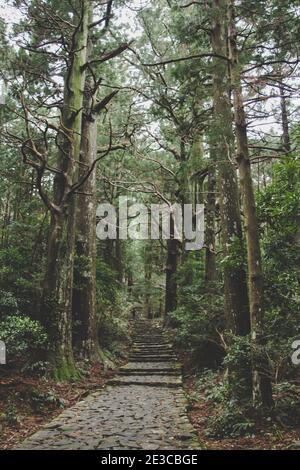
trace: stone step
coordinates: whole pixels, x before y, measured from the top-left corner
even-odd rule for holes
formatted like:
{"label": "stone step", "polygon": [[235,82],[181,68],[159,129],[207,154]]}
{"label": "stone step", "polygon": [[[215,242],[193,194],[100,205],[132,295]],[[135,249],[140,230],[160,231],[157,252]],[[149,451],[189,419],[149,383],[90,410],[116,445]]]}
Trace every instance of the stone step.
{"label": "stone step", "polygon": [[141,348],[156,349],[168,349],[173,350],[172,346],[168,344],[154,344],[138,343],[134,343],[133,345],[132,343],[132,348],[137,348],[137,349]]}
{"label": "stone step", "polygon": [[129,368],[125,370],[119,370],[118,375],[126,376],[128,375],[141,376],[139,375],[146,376],[156,375],[163,376],[181,376],[181,371],[179,370],[167,369],[156,369],[158,368],[152,369],[129,369]]}
{"label": "stone step", "polygon": [[141,352],[137,353],[131,353],[129,358],[136,357],[144,358],[146,361],[148,357],[158,357],[164,359],[170,359],[171,362],[174,359],[176,359],[176,355],[173,353],[154,353]]}
{"label": "stone step", "polygon": [[151,326],[151,322],[142,321],[135,324],[135,334],[129,359],[129,363],[121,368],[117,376],[112,379],[109,383],[117,385],[132,385],[137,384],[155,386],[165,386],[174,387],[181,386],[181,367],[173,350],[172,344],[170,344],[170,340],[165,333],[155,326]]}
{"label": "stone step", "polygon": [[146,344],[141,344],[139,345],[134,345],[132,348],[132,350],[143,351],[147,350],[148,351],[174,351],[172,350],[174,349],[169,346],[155,346],[157,345],[152,346],[152,345],[150,346]]}
{"label": "stone step", "polygon": [[[147,361],[148,362],[169,362],[173,360],[173,358],[167,358],[155,357],[149,358],[149,357],[145,359],[146,358],[138,357],[130,357],[130,361],[135,362],[139,362],[143,363]],[[175,361],[178,358],[174,358]]]}
{"label": "stone step", "polygon": [[173,346],[168,343],[149,343],[141,342],[143,343],[133,342],[132,347],[141,347],[158,348],[173,348],[171,347]]}
{"label": "stone step", "polygon": [[161,354],[149,353],[132,353],[131,355],[130,353],[129,359],[132,360],[136,357],[137,357],[140,359],[145,359],[146,363],[148,358],[152,358],[157,357],[160,359],[164,359],[168,360],[169,359],[171,361],[176,359],[176,358],[175,354],[167,354],[159,353]]}
{"label": "stone step", "polygon": [[154,369],[163,370],[169,370],[180,371],[181,373],[182,367],[180,363],[171,361],[173,362],[167,362],[163,363],[159,362],[146,362],[142,363],[138,362],[129,362],[125,365],[123,366],[121,370],[125,370],[129,369],[136,370],[156,370]]}
{"label": "stone step", "polygon": [[144,343],[146,342],[139,343],[135,342],[130,346],[135,347],[141,347],[145,348],[146,347],[154,349],[157,348],[172,348],[172,346],[170,344],[166,343]]}
{"label": "stone step", "polygon": [[138,356],[146,356],[144,357],[151,356],[171,356],[173,359],[174,355],[174,352],[172,351],[152,351],[144,350],[140,350],[138,351],[133,351],[132,350],[131,355]]}
{"label": "stone step", "polygon": [[154,332],[152,332],[150,331],[146,333],[142,332],[135,332],[133,336],[142,340],[147,340],[167,338],[167,335],[165,334],[157,334]]}
{"label": "stone step", "polygon": [[133,339],[133,344],[144,344],[155,345],[159,344],[163,346],[170,343],[170,342],[161,338],[155,338],[147,340]]}
{"label": "stone step", "polygon": [[136,341],[132,343],[132,347],[142,347],[157,348],[161,348],[159,347],[166,348],[164,347],[172,348],[172,346],[170,343],[166,342],[153,342],[149,343],[145,342],[136,342]]}
{"label": "stone step", "polygon": [[182,382],[181,377],[168,377],[170,376],[165,377],[157,375],[151,376],[117,376],[107,382],[110,385],[139,385],[157,387],[169,387],[173,388],[182,386]]}
{"label": "stone step", "polygon": [[145,342],[147,341],[140,341],[139,339],[135,339],[134,341],[133,339],[133,344],[139,344],[154,345],[158,345],[156,344],[163,345],[163,346],[166,345],[172,346],[171,345],[170,341],[161,339],[159,341],[158,339],[151,341]]}

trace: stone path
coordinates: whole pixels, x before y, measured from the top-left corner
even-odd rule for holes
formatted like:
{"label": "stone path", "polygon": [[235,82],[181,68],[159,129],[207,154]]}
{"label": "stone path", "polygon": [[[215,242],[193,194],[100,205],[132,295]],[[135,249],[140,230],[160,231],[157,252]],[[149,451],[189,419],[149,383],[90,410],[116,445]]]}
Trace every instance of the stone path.
{"label": "stone path", "polygon": [[182,387],[181,368],[164,334],[160,328],[145,320],[140,320],[137,324],[137,329],[129,363],[120,369],[119,374],[110,381],[104,390],[92,394],[87,398],[64,412],[57,418],[41,430],[23,442],[19,449],[26,450],[83,450],[95,449],[112,450],[122,450],[132,449],[155,450],[159,449],[170,450],[182,449],[186,450],[199,448],[193,428],[187,417],[186,410],[187,404]]}

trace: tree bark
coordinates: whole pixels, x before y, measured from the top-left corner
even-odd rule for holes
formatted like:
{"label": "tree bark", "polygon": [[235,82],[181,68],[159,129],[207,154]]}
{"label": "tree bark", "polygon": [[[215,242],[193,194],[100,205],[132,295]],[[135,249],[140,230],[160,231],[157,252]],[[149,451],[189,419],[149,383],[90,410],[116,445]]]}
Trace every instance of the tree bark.
{"label": "tree bark", "polygon": [[[213,151],[216,156],[218,172],[218,183],[220,194],[220,207],[222,230],[222,236],[223,254],[225,258],[230,254],[230,248],[234,243],[234,250],[240,252],[238,259],[225,264],[224,269],[225,311],[227,321],[228,331],[238,335],[247,335],[250,330],[250,325],[247,290],[246,276],[242,258],[243,244],[242,228],[236,174],[232,161],[234,140],[232,126],[231,104],[229,97],[229,88],[228,65],[224,59],[216,58],[214,63],[213,80],[214,124],[212,139]],[[213,52],[219,56],[227,56],[226,25],[226,0],[212,0],[212,44]]]}
{"label": "tree bark", "polygon": [[281,83],[280,86],[280,93],[281,113],[282,129],[283,135],[282,133],[282,138],[284,149],[287,152],[291,152],[291,143],[289,129],[288,113],[287,104],[283,83]]}
{"label": "tree bark", "polygon": [[145,284],[146,288],[145,305],[146,315],[148,319],[152,319],[153,317],[153,309],[151,300],[151,294],[150,294],[152,282],[152,273],[151,266],[145,266]]}
{"label": "tree bark", "polygon": [[[84,182],[77,197],[75,248],[76,248],[76,260],[74,274],[73,307],[73,316],[76,323],[74,342],[80,357],[96,362],[100,360],[100,349],[98,339],[96,304],[96,260],[97,256],[96,237],[96,219],[97,201],[96,166]],[[98,87],[95,87],[92,77],[86,77],[84,91],[82,129],[80,156],[80,165],[79,178],[83,178],[88,170],[92,168],[97,157],[98,113],[94,112],[94,108],[97,98]],[[89,35],[87,46],[87,60],[90,60],[93,46]],[[89,16],[89,24],[93,24],[93,11],[90,7]]]}
{"label": "tree bark", "polygon": [[216,200],[215,195],[216,181],[216,177],[214,169],[210,169],[208,176],[207,198],[206,207],[206,227],[205,244],[206,248],[205,251],[205,282],[208,284],[217,280],[216,258],[215,249],[215,222]]}
{"label": "tree bark", "polygon": [[272,389],[269,368],[266,361],[262,358],[256,359],[257,352],[264,345],[263,318],[263,277],[261,256],[259,234],[254,192],[252,181],[248,142],[246,118],[243,99],[237,45],[237,35],[235,19],[235,4],[234,0],[228,0],[229,34],[229,53],[231,77],[233,87],[234,109],[237,151],[237,160],[240,177],[240,183],[245,221],[245,227],[247,247],[248,269],[248,283],[250,307],[251,329],[251,338],[254,351],[253,358],[253,399],[255,403],[270,406],[273,404],[272,395]]}
{"label": "tree bark", "polygon": [[[73,316],[77,326],[76,330],[75,344],[80,356],[94,362],[100,359],[100,350],[98,341],[96,309],[96,194],[96,167],[80,189],[80,193],[77,197],[76,228],[76,260],[74,274],[73,309]],[[80,154],[81,171],[82,177],[89,167],[90,168],[97,157],[97,119],[91,113],[93,99],[87,99],[83,121],[82,130],[81,155]],[[88,87],[87,94],[89,95],[90,87]]]}
{"label": "tree bark", "polygon": [[178,264],[179,256],[179,240],[174,238],[174,220],[171,215],[170,222],[170,238],[167,242],[167,249],[166,272],[166,283],[165,306],[165,318],[166,324],[170,325],[171,323],[170,319],[168,314],[176,309],[177,305],[177,285],[176,276]]}
{"label": "tree bark", "polygon": [[75,181],[80,150],[84,78],[82,67],[86,62],[88,30],[88,24],[90,1],[83,0],[77,4],[80,17],[72,39],[72,48],[69,54],[69,65],[66,72],[64,87],[64,99],[61,114],[60,129],[58,137],[59,152],[57,166],[60,172],[56,174],[54,185],[54,202],[51,213],[51,222],[49,231],[47,263],[43,295],[43,315],[49,336],[50,349],[49,358],[53,366],[54,376],[58,379],[67,379],[77,375],[72,350],[72,299],[75,229],[75,201],[72,186]]}

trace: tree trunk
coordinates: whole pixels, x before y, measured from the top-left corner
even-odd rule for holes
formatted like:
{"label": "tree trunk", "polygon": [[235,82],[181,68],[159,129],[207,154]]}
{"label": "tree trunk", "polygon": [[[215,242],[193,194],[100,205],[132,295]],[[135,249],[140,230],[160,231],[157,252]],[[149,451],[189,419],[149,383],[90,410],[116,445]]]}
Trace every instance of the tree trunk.
{"label": "tree trunk", "polygon": [[52,214],[48,244],[47,267],[46,275],[44,284],[43,301],[44,310],[42,312],[50,343],[49,360],[53,367],[53,372],[56,379],[68,379],[76,375],[76,371],[74,361],[72,349],[72,302],[74,243],[74,237],[73,208],[70,204],[68,210],[58,214]]}
{"label": "tree trunk", "polygon": [[[73,316],[78,326],[76,329],[75,344],[80,356],[91,361],[96,361],[100,359],[97,329],[96,304],[96,193],[96,167],[80,189],[80,193],[77,197],[76,228],[76,260],[74,274],[74,282],[75,286],[73,294]],[[90,168],[97,157],[97,119],[92,116],[91,111],[92,101],[88,100],[85,107],[85,112],[82,129],[81,156],[80,154],[81,169],[82,177],[89,167]]]}
{"label": "tree trunk", "polygon": [[177,305],[177,285],[176,276],[178,264],[179,256],[179,240],[175,239],[174,236],[175,231],[174,228],[174,220],[171,215],[170,222],[170,238],[167,242],[167,249],[166,272],[166,282],[165,305],[165,316],[166,324],[171,325],[170,319],[168,314],[176,309]]}
{"label": "tree trunk", "polygon": [[54,203],[52,208],[51,221],[49,233],[47,264],[43,295],[44,303],[43,315],[49,336],[50,347],[49,358],[53,365],[54,375],[57,379],[67,379],[76,375],[75,365],[72,350],[72,297],[75,232],[75,201],[72,186],[75,180],[80,151],[81,129],[83,98],[84,74],[82,67],[86,62],[88,30],[88,22],[90,1],[83,0],[78,7],[81,16],[72,40],[72,49],[69,53],[69,65],[66,72],[64,88],[64,100],[61,115],[60,129],[58,137],[59,152],[57,166],[60,172],[56,174],[54,185]]}
{"label": "tree trunk", "polygon": [[[122,240],[120,240],[119,235],[119,229],[117,226],[117,237],[115,241],[115,268],[117,273],[117,277],[120,284],[121,285],[123,284],[124,280],[124,272],[122,246]],[[117,223],[119,227],[119,221],[117,217]]]}
{"label": "tree trunk", "polygon": [[152,273],[151,266],[145,266],[145,282],[146,290],[145,301],[145,305],[146,315],[148,319],[152,319],[153,317],[153,312],[151,294],[152,277]]}
{"label": "tree trunk", "polygon": [[256,214],[255,199],[252,182],[248,143],[246,118],[243,100],[236,39],[237,35],[235,20],[235,5],[234,0],[228,0],[229,32],[229,45],[231,77],[233,86],[234,108],[237,148],[237,161],[239,169],[245,224],[247,247],[248,269],[248,281],[250,308],[251,328],[251,338],[254,350],[253,361],[253,398],[255,403],[260,403],[267,406],[272,405],[272,390],[270,376],[270,372],[266,362],[263,358],[256,358],[257,353],[263,345],[263,278],[260,246],[258,224]]}
{"label": "tree trunk", "polygon": [[291,151],[291,143],[289,129],[288,113],[287,104],[286,100],[284,86],[282,82],[280,85],[280,93],[281,111],[282,129],[283,133],[282,137],[284,149],[287,153]]}
{"label": "tree trunk", "polygon": [[[218,167],[218,179],[220,195],[220,206],[222,230],[222,236],[223,254],[225,258],[233,251],[237,254],[237,258],[224,265],[225,311],[228,330],[238,335],[247,335],[250,330],[250,324],[247,289],[246,276],[243,264],[243,240],[237,181],[235,169],[232,163],[233,147],[234,142],[232,124],[231,106],[229,95],[228,65],[226,60],[216,57],[214,66],[213,79],[214,125],[212,140],[213,152],[215,153]],[[214,53],[226,57],[227,53],[226,28],[226,4],[225,0],[212,0],[213,12],[212,45]]]}
{"label": "tree trunk", "polygon": [[215,220],[216,200],[215,195],[216,181],[216,177],[214,169],[210,169],[208,176],[207,203],[206,201],[206,229],[205,244],[206,248],[205,255],[205,282],[208,284],[212,282],[217,280],[216,260],[215,249]]}
{"label": "tree trunk", "polygon": [[[94,362],[100,360],[100,350],[98,338],[96,307],[96,260],[97,256],[96,237],[96,213],[97,207],[96,166],[80,188],[80,193],[77,197],[76,226],[76,260],[74,274],[73,307],[73,317],[78,326],[75,330],[74,343],[81,357]],[[93,108],[96,101],[98,89],[95,85],[92,77],[88,77],[85,82],[83,103],[84,107],[82,127],[79,176],[83,179],[87,171],[92,168],[97,157],[97,130],[98,118],[97,113],[93,113]],[[87,57],[90,58],[92,51],[92,42],[89,36],[87,47]],[[89,24],[93,23],[93,12],[91,7],[89,14]]]}

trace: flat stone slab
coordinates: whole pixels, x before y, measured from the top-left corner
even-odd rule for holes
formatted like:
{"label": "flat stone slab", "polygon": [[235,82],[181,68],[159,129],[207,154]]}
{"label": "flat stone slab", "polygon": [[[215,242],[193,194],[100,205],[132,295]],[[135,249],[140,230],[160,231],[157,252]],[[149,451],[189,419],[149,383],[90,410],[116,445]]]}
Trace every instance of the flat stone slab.
{"label": "flat stone slab", "polygon": [[47,426],[26,440],[18,449],[23,450],[91,450],[100,449],[104,450],[131,449],[175,450],[177,449],[186,450],[199,448],[193,428],[188,419],[186,413],[187,403],[182,389],[158,388],[134,385],[116,387],[108,386],[102,391],[94,393],[68,410],[64,412]]}
{"label": "flat stone slab", "polygon": [[139,351],[157,351],[162,352],[167,351],[174,352],[172,348],[169,347],[171,346],[165,345],[167,346],[163,346],[145,345],[136,345],[132,347],[132,351],[138,350]]}
{"label": "flat stone slab", "polygon": [[109,381],[105,389],[94,393],[64,412],[41,430],[26,440],[17,448],[23,450],[127,450],[131,449],[154,450],[187,450],[200,448],[193,428],[188,419],[186,411],[187,404],[182,387],[181,367],[172,351],[170,344],[165,341],[160,329],[153,323],[145,320],[137,322],[141,334],[133,346],[133,351],[130,361],[120,369],[120,374]]}
{"label": "flat stone slab", "polygon": [[[143,363],[146,361],[150,363],[150,362],[159,363],[169,363],[172,359],[172,358],[169,357],[165,358],[157,356],[149,357],[143,358],[145,357],[132,356],[131,355],[130,360],[137,363]],[[174,358],[175,361],[177,359],[175,358]]]}
{"label": "flat stone slab", "polygon": [[182,380],[181,376],[156,375],[130,375],[124,376],[120,375],[122,376],[117,376],[108,382],[111,385],[131,385],[135,384],[140,385],[156,386],[165,387],[178,387],[182,386]]}
{"label": "flat stone slab", "polygon": [[164,376],[181,376],[181,371],[179,370],[166,369],[162,370],[158,369],[147,369],[146,371],[142,369],[128,369],[124,370],[120,370],[117,375],[126,375],[126,376],[130,375],[145,376],[145,371],[147,374],[147,376],[155,375]]}
{"label": "flat stone slab", "polygon": [[181,371],[181,364],[178,362],[144,362],[143,363],[131,361],[122,367],[122,370],[131,369],[144,369],[146,370],[151,369],[149,370],[157,369],[161,370],[168,369],[178,370]]}

